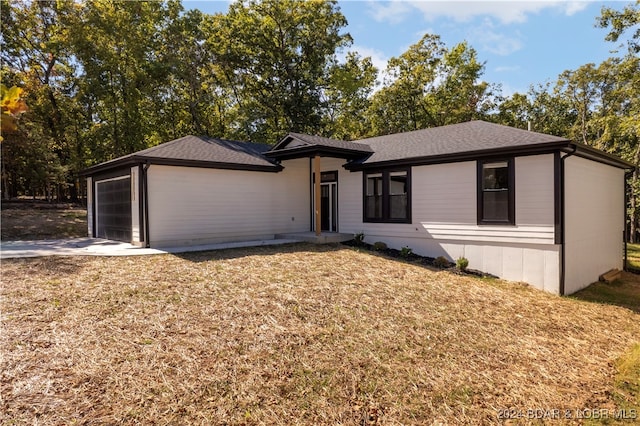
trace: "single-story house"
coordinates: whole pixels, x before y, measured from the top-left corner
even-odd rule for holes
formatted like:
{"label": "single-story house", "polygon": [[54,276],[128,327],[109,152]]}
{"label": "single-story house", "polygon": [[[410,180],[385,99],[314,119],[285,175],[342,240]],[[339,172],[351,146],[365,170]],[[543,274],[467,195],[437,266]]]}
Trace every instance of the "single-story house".
{"label": "single-story house", "polygon": [[391,248],[410,247],[415,253],[433,257],[468,258],[470,267],[510,280],[526,282],[538,288],[558,294],[571,294],[597,280],[600,274],[614,268],[623,269],[623,234],[625,226],[625,173],[633,169],[633,165],[607,153],[567,139],[481,121],[470,122],[348,142],[292,132],[274,146],[192,136],[188,136],[94,166],[86,170],[88,194],[88,233],[93,237],[120,240],[151,247],[186,245],[274,238],[274,235],[300,232],[364,234],[366,242],[384,241]]}

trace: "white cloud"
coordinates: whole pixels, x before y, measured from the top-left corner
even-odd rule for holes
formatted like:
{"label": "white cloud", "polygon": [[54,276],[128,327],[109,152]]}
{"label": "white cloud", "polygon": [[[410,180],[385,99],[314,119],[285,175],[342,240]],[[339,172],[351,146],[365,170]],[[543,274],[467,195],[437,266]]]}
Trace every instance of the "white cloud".
{"label": "white cloud", "polygon": [[412,1],[395,0],[388,2],[368,1],[369,13],[378,21],[386,21],[397,24],[401,22],[416,10],[421,11],[427,21],[432,21],[438,18],[449,18],[459,22],[467,22],[475,17],[482,16],[492,17],[505,24],[525,22],[529,14],[534,14],[546,9],[553,9],[568,16],[572,15],[584,9],[588,6],[589,1],[546,0],[540,1],[502,0],[488,1],[484,0],[448,1]]}
{"label": "white cloud", "polygon": [[484,50],[500,56],[506,56],[523,48],[523,43],[518,35],[507,35],[502,32],[498,32],[490,19],[485,19],[480,26],[469,30],[468,37],[472,45],[476,45]]}
{"label": "white cloud", "polygon": [[375,20],[379,22],[386,21],[394,24],[402,22],[413,10],[411,2],[399,0],[394,0],[387,2],[380,2],[373,0],[368,0],[368,12],[373,18]]}
{"label": "white cloud", "polygon": [[513,72],[518,71],[522,68],[519,66],[498,66],[494,68],[494,71],[497,72],[501,73],[504,72]]}

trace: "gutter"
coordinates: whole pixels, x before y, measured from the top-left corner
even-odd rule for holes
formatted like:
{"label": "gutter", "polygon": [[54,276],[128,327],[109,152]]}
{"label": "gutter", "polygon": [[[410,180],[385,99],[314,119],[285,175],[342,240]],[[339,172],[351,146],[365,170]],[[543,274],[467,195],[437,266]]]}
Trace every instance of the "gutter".
{"label": "gutter", "polygon": [[575,154],[578,149],[577,145],[571,145],[572,149],[567,155],[561,157],[560,162],[560,207],[561,211],[560,216],[561,250],[560,275],[559,292],[561,296],[565,296],[565,281],[566,261],[565,257],[566,247],[566,237],[565,226],[566,222],[565,195],[566,190],[565,187],[565,160]]}
{"label": "gutter", "polygon": [[142,171],[144,199],[144,209],[145,243],[145,247],[150,249],[149,226],[149,220],[148,183],[148,170],[151,164],[148,160],[144,166],[143,165]]}

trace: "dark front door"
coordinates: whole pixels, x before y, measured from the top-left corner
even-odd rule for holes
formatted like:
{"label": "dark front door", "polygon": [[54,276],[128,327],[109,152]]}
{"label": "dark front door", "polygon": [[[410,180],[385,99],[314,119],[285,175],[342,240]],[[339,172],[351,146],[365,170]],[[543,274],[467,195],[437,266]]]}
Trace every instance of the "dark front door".
{"label": "dark front door", "polygon": [[96,237],[127,242],[131,242],[132,232],[131,199],[131,180],[129,176],[101,181],[96,182]]}

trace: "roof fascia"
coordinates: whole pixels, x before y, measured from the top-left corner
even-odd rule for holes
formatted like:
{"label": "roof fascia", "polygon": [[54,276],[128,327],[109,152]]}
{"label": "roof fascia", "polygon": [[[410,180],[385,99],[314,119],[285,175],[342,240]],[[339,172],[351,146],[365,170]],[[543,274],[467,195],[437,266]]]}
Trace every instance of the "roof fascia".
{"label": "roof fascia", "polygon": [[109,170],[123,167],[129,165],[133,166],[140,163],[140,161],[136,159],[136,156],[128,156],[116,159],[95,165],[84,169],[79,172],[80,176],[90,176],[98,174]]}
{"label": "roof fascia", "polygon": [[355,171],[377,168],[405,166],[416,166],[438,164],[475,160],[495,157],[498,156],[519,156],[536,155],[552,153],[570,145],[570,140],[556,142],[524,146],[520,147],[511,147],[499,148],[477,151],[469,151],[457,153],[418,157],[406,158],[385,161],[366,163],[350,163],[345,166],[346,170]]}
{"label": "roof fascia", "polygon": [[[607,153],[591,146],[579,143],[575,143],[571,145],[576,147],[575,154],[573,155],[611,166],[627,170],[631,170],[635,169],[635,165],[615,155]],[[568,148],[562,151],[569,152],[573,150]]]}
{"label": "roof fascia", "polygon": [[85,176],[94,175],[110,169],[122,167],[127,165],[148,164],[189,167],[248,171],[271,172],[279,172],[283,170],[283,166],[275,164],[271,165],[255,165],[217,162],[194,160],[146,157],[134,155],[123,160],[100,164],[89,168],[82,171],[81,174]]}

